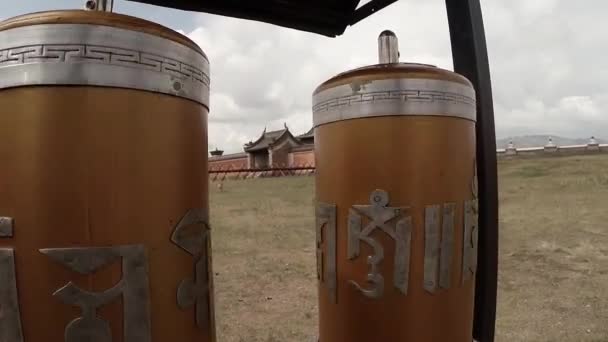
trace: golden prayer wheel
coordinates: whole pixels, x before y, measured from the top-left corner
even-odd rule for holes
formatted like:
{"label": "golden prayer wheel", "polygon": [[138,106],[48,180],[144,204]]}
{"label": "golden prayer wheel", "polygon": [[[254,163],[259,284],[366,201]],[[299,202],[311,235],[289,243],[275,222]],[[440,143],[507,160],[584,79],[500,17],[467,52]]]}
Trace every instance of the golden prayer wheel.
{"label": "golden prayer wheel", "polygon": [[[0,342],[41,341],[92,342],[215,341],[208,218],[207,121],[209,102],[209,62],[201,49],[186,37],[162,26],[140,19],[108,12],[75,10],[37,13],[14,18],[0,23],[0,175]],[[89,8],[94,9],[96,1],[89,1]]]}
{"label": "golden prayer wheel", "polygon": [[477,187],[475,167],[475,132],[476,104],[474,87],[465,77],[429,65],[398,63],[397,36],[386,30],[379,37],[380,64],[352,70],[334,77],[319,86],[312,95],[315,131],[316,183],[317,266],[319,282],[319,342],[472,342],[477,234]]}

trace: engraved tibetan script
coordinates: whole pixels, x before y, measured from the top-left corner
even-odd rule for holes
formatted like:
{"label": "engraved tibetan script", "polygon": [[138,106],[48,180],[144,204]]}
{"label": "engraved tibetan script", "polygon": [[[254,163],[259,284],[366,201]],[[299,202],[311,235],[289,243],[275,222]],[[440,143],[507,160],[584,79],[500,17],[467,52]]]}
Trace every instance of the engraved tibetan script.
{"label": "engraved tibetan script", "polygon": [[[0,248],[0,341],[5,342],[23,342],[23,337],[16,280],[15,263],[14,250],[11,248]],[[0,238],[13,238],[14,220],[8,217],[0,217]]]}
{"label": "engraved tibetan script", "polygon": [[452,258],[454,246],[454,231],[456,203],[448,203],[444,205],[443,212],[442,234],[440,260],[440,267],[439,284],[442,289],[447,289],[450,287],[450,283],[452,266]]}
{"label": "engraved tibetan script", "polygon": [[[424,274],[424,282],[423,286],[426,291],[434,294],[437,290],[437,286],[446,289],[450,286],[451,269],[452,263],[454,225],[455,207],[455,203],[448,203],[442,206],[438,205],[427,206],[425,210],[425,241]],[[440,236],[440,218],[442,215],[441,230]],[[439,281],[436,280],[439,275]]]}
{"label": "engraved tibetan script", "polygon": [[178,306],[183,310],[195,307],[195,318],[197,326],[206,331],[213,328],[211,323],[212,313],[210,294],[209,259],[208,255],[209,247],[209,229],[206,212],[202,209],[192,209],[187,212],[177,225],[170,240],[188,253],[194,257],[194,278],[189,278],[182,281],[178,288],[177,297]]}
{"label": "engraved tibetan script", "polygon": [[[336,253],[336,205],[332,204],[318,203],[316,210],[316,236],[317,258],[317,270],[318,280],[327,287],[331,301],[337,303],[337,292]],[[322,248],[325,244],[325,249]]]}
{"label": "engraved tibetan script", "polygon": [[465,201],[464,208],[463,249],[462,272],[462,283],[472,278],[476,271],[477,263],[478,228],[478,197],[477,168],[475,163],[474,169],[475,171],[471,185],[471,191],[473,196],[472,200]]}
{"label": "engraved tibetan script", "polygon": [[[360,242],[363,241],[373,249],[373,255],[368,257],[367,262],[371,268],[366,281],[371,285],[367,290],[354,281],[350,281],[362,294],[370,298],[379,298],[383,295],[384,287],[384,277],[380,274],[379,265],[384,260],[384,247],[370,235],[378,229],[384,232],[395,241],[394,280],[394,285],[402,294],[407,294],[408,288],[412,221],[410,216],[403,216],[403,211],[408,207],[388,207],[389,201],[389,196],[387,192],[382,190],[374,190],[370,196],[370,205],[355,205],[350,209],[348,223],[348,257],[352,260],[357,258],[360,253]],[[368,219],[369,223],[363,228],[363,217]]]}
{"label": "engraved tibetan script", "polygon": [[440,207],[439,205],[427,206],[425,212],[425,231],[424,276],[424,282],[423,286],[425,290],[432,293],[435,292],[437,285],[436,279],[439,262],[439,245],[440,241],[439,230],[440,216],[439,218]]}
{"label": "engraved tibetan script", "polygon": [[13,237],[14,223],[14,219],[10,217],[0,217],[0,238],[9,238]]}
{"label": "engraved tibetan script", "polygon": [[126,245],[128,246],[72,248],[59,248],[43,249],[39,251],[55,261],[80,274],[89,275],[94,273],[103,267],[120,260],[122,261],[122,279],[113,287],[100,293],[89,292],[78,287],[71,281],[53,294],[67,304],[80,307],[82,315],[69,323],[65,330],[65,342],[93,341],[98,342],[111,342],[112,338],[109,324],[97,316],[96,312],[98,308],[122,297],[123,303],[123,326],[124,336],[122,340],[126,342],[136,341],[151,342],[150,298],[148,274],[148,265],[145,247],[141,245]]}

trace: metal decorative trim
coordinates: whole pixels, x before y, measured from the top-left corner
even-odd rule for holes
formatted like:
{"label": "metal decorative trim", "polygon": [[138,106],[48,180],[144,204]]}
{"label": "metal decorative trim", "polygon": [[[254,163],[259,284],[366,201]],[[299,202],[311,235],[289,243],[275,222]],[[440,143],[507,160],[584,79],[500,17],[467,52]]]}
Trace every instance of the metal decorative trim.
{"label": "metal decorative trim", "polygon": [[472,279],[476,269],[476,250],[478,230],[477,229],[477,213],[475,209],[477,200],[465,201],[464,222],[463,247],[463,274],[462,279],[463,283],[467,280]]}
{"label": "metal decorative trim", "polygon": [[409,282],[410,256],[412,233],[412,218],[408,216],[403,218],[397,222],[395,229],[395,243],[396,245],[395,250],[394,285],[402,294],[407,295]]}
{"label": "metal decorative trim", "polygon": [[441,205],[433,205],[425,207],[425,231],[424,276],[424,281],[423,286],[426,291],[431,293],[435,293],[437,288],[437,277],[439,265],[439,257],[440,241],[439,230]]}
{"label": "metal decorative trim", "polygon": [[14,219],[10,217],[0,217],[0,237],[12,237],[13,233]]}
{"label": "metal decorative trim", "polygon": [[473,279],[477,269],[477,256],[478,234],[479,229],[478,218],[479,211],[478,206],[478,191],[477,168],[476,161],[474,164],[474,175],[471,184],[471,192],[473,196],[473,199],[465,201],[464,206],[464,219],[463,242],[462,280],[462,284],[467,280]]}
{"label": "metal decorative trim", "polygon": [[115,286],[100,293],[89,292],[78,287],[71,281],[53,294],[67,304],[80,307],[82,315],[69,323],[65,330],[65,342],[94,341],[112,341],[110,325],[95,314],[98,308],[122,297],[124,317],[123,321],[124,341],[151,342],[151,336],[150,297],[147,254],[144,245],[127,245],[125,246],[105,247],[57,248],[41,249],[40,252],[76,272],[86,275],[94,273],[101,268],[118,260],[122,260],[122,278]]}
{"label": "metal decorative trim", "polygon": [[48,85],[77,85],[127,88],[168,94],[193,100],[209,107],[209,63],[206,57],[195,50],[168,39],[140,32],[111,27],[82,24],[46,24],[20,27],[0,32],[0,89],[25,86]]}
{"label": "metal decorative trim", "polygon": [[463,84],[445,80],[425,79],[390,79],[370,81],[363,83],[354,83],[338,86],[321,91],[313,96],[313,121],[315,127],[332,122],[361,118],[389,116],[439,116],[463,118],[472,121],[476,121],[476,102],[474,89]]}
{"label": "metal decorative trim", "polygon": [[[0,248],[0,341],[13,342],[23,342],[23,337],[20,308],[19,305],[15,264],[15,253],[13,248]],[[0,217],[0,238],[9,238],[13,237],[14,219],[9,217]]]}
{"label": "metal decorative trim", "polygon": [[454,247],[454,229],[456,205],[455,203],[446,203],[443,207],[443,218],[442,227],[441,246],[440,259],[439,282],[440,289],[449,289],[450,287],[451,272],[452,266],[452,258]]}
{"label": "metal decorative trim", "polygon": [[[331,301],[337,304],[337,291],[336,250],[337,209],[335,204],[318,203],[316,210],[316,226],[317,260],[317,273],[319,282],[327,287]],[[324,243],[325,249],[322,248]]]}
{"label": "metal decorative trim", "polygon": [[[367,276],[367,281],[371,286],[366,289],[353,280],[348,282],[366,297],[374,299],[381,298],[384,292],[384,278],[380,272],[379,267],[384,258],[384,247],[370,235],[377,229],[383,231],[395,241],[396,246],[394,259],[394,287],[399,290],[402,294],[407,295],[408,288],[410,252],[412,225],[411,217],[404,217],[404,213],[407,207],[389,207],[389,197],[388,192],[381,190],[374,190],[370,196],[370,205],[353,205],[349,212],[348,223],[348,259],[355,260],[360,255],[360,245],[362,240],[373,249],[373,254],[367,258],[367,262],[370,266],[370,270]],[[363,217],[369,218],[369,224],[363,226]],[[393,221],[397,221],[393,229]]]}
{"label": "metal decorative trim", "polygon": [[13,342],[23,342],[23,336],[20,309],[18,299],[18,293],[16,279],[15,261],[14,250],[11,248],[0,248],[0,307],[1,311],[0,320],[0,341]]}
{"label": "metal decorative trim", "polygon": [[207,331],[213,328],[211,324],[212,319],[211,296],[209,266],[209,249],[210,231],[208,223],[208,216],[205,209],[191,209],[185,214],[177,225],[171,237],[171,242],[193,256],[194,262],[194,276],[183,280],[179,286],[177,292],[177,302],[180,309],[185,310],[195,308],[195,321],[198,328]]}
{"label": "metal decorative trim", "polygon": [[[454,228],[456,203],[447,203],[442,205],[433,205],[425,207],[425,227],[424,272],[424,281],[423,286],[426,291],[432,294],[436,293],[438,288],[445,289],[449,289],[450,284],[454,238]],[[441,237],[440,234],[440,225],[441,227]]]}

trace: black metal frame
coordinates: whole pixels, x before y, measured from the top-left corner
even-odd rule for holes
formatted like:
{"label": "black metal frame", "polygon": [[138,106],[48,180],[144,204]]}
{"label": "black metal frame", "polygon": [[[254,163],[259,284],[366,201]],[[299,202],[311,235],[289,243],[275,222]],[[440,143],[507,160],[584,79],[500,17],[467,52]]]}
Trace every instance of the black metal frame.
{"label": "black metal frame", "polygon": [[355,10],[348,24],[353,25],[377,12],[393,3],[398,0],[373,0],[368,3]]}
{"label": "black metal frame", "polygon": [[479,195],[479,227],[478,250],[478,268],[476,278],[474,327],[474,338],[480,342],[494,342],[496,313],[498,254],[498,193],[496,147],[494,115],[490,73],[480,0],[446,0],[446,4],[450,31],[454,71],[467,77],[475,86],[477,102],[477,159]]}
{"label": "black metal frame", "polygon": [[128,0],[138,2],[179,9],[189,11],[202,12],[236,18],[258,21],[303,31],[311,32],[331,37],[336,37],[344,32],[352,15],[355,11],[359,0]]}

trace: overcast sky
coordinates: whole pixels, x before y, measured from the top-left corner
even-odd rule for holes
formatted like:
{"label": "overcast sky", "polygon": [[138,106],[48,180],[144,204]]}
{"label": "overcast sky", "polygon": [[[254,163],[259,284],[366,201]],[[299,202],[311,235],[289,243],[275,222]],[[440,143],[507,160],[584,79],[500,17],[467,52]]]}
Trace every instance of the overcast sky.
{"label": "overcast sky", "polygon": [[[317,85],[334,75],[352,68],[377,62],[377,35],[384,29],[392,29],[400,39],[401,61],[429,63],[452,70],[448,28],[444,0],[401,0],[353,27],[348,28],[344,35],[334,39],[260,23],[205,14],[191,13],[129,2],[124,0],[116,0],[115,11],[158,22],[188,35],[204,49],[211,61],[211,113],[209,121],[209,145],[231,152],[241,152],[243,143],[256,139],[266,125],[269,130],[280,129],[285,122],[295,134],[306,133],[312,126],[311,93]],[[608,138],[608,61],[603,53],[608,52],[608,23],[604,17],[608,10],[608,3],[602,0],[482,0],[492,77],[496,120],[498,137],[528,134],[550,134],[576,138],[595,136]],[[0,19],[35,11],[64,8],[82,8],[84,0],[21,0],[0,2]]]}

